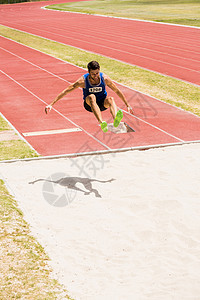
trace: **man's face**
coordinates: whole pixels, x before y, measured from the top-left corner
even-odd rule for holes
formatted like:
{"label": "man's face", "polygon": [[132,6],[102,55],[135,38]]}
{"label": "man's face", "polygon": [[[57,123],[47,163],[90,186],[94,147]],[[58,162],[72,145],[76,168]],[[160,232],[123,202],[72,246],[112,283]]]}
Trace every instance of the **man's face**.
{"label": "man's face", "polygon": [[100,78],[100,74],[99,76],[100,70],[98,69],[94,70],[90,70],[89,74],[91,79],[96,80]]}

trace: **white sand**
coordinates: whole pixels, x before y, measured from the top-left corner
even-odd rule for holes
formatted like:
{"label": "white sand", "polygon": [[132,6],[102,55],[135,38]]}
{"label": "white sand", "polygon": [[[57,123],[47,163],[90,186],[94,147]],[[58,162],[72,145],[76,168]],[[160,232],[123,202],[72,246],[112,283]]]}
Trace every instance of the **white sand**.
{"label": "white sand", "polygon": [[[31,224],[32,232],[43,246],[50,257],[55,276],[65,285],[71,297],[77,300],[95,300],[99,299],[112,300],[200,300],[200,144],[195,144],[151,150],[121,153],[114,155],[96,156],[72,159],[60,159],[0,164],[0,172],[15,195],[20,207],[23,211],[26,220]],[[64,186],[46,181],[39,181],[32,184],[28,183],[40,179],[52,178],[53,181],[67,176],[91,178],[102,180],[116,179],[108,183],[92,182],[92,187],[98,191],[87,195],[80,191],[76,192]],[[70,181],[66,179],[59,183],[65,185]],[[85,188],[81,183],[76,184],[86,192]],[[60,200],[64,207],[56,207]],[[51,200],[55,202],[52,206],[49,202]],[[64,201],[72,201],[67,205]]]}

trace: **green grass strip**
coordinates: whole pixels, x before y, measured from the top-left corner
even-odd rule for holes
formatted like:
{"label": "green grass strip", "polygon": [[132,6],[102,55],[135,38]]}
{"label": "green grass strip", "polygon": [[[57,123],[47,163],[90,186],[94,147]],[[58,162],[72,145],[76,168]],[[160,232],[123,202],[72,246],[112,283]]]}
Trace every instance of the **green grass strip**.
{"label": "green grass strip", "polygon": [[[20,139],[10,140],[6,140],[0,141],[0,161],[3,160],[20,159],[38,157],[38,154],[23,140],[19,138]],[[6,123],[5,119],[0,116],[0,134],[4,131],[5,133],[9,131],[13,131],[13,135],[17,135],[7,122]]]}
{"label": "green grass strip", "polygon": [[0,132],[3,131],[7,130],[11,130],[11,128],[7,122],[0,116]]}
{"label": "green grass strip", "polygon": [[29,225],[24,221],[22,212],[18,207],[16,202],[8,192],[2,180],[0,180],[0,254],[1,258],[0,271],[0,299],[52,299],[70,299],[67,295],[63,287],[55,280],[51,278],[52,269],[47,265],[49,258],[45,253],[43,248],[30,233]]}
{"label": "green grass strip", "polygon": [[29,145],[24,142],[25,141],[18,139],[20,140],[11,140],[1,141],[0,144],[0,160],[4,160],[19,159],[29,158],[38,157],[37,153],[29,147]]}
{"label": "green grass strip", "polygon": [[[184,82],[180,80],[165,76],[134,66],[117,61],[112,59],[75,48],[32,35],[28,34],[2,26],[0,26],[0,34],[21,43],[34,48],[55,57],[74,64],[81,67],[86,68],[88,62],[92,60],[96,60],[100,63],[102,71],[108,75],[114,80],[120,83],[142,92],[148,94],[165,102],[194,113],[200,116],[200,87]],[[48,100],[51,102],[52,98]]]}
{"label": "green grass strip", "polygon": [[94,1],[73,2],[71,3],[55,4],[47,7],[51,9],[62,10],[92,14],[109,15],[107,16],[123,17],[135,19],[155,21],[160,22],[164,22],[177,24],[195,26],[200,26],[200,4],[199,0],[144,0],[146,1],[138,0],[96,0]]}

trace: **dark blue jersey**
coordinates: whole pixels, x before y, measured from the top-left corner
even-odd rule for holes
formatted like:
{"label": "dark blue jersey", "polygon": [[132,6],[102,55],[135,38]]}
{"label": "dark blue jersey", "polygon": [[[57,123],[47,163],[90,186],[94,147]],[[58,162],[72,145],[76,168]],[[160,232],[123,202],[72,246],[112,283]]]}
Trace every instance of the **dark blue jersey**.
{"label": "dark blue jersey", "polygon": [[103,77],[103,73],[101,71],[100,73],[100,83],[97,85],[92,85],[89,80],[89,73],[83,75],[85,82],[85,88],[83,88],[83,95],[84,101],[88,95],[93,94],[96,96],[97,101],[104,100],[106,98],[107,94],[105,82]]}

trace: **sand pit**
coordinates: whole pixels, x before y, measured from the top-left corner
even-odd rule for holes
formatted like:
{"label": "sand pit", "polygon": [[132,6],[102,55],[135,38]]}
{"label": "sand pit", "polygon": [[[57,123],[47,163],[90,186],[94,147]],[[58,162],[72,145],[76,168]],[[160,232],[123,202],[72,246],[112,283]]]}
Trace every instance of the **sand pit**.
{"label": "sand pit", "polygon": [[4,179],[17,200],[26,220],[31,224],[32,233],[44,247],[50,257],[55,277],[66,286],[70,296],[77,300],[123,300],[200,300],[200,288],[200,144],[195,144],[143,151],[136,151],[100,156],[90,156],[68,159],[39,160],[27,162],[0,163],[0,176]]}

